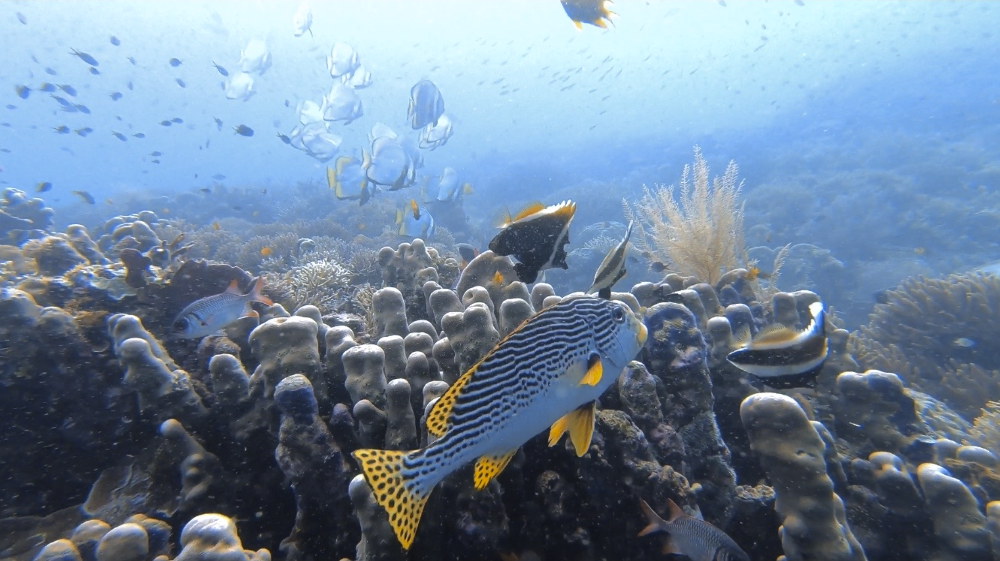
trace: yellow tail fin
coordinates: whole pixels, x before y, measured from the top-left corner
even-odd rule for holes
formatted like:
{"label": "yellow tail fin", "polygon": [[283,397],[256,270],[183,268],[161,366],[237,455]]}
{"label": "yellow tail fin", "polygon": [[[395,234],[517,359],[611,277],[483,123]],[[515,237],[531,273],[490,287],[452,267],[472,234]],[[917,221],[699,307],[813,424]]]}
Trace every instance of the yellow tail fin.
{"label": "yellow tail fin", "polygon": [[405,456],[410,452],[402,451],[367,449],[361,449],[353,452],[377,501],[387,512],[390,524],[403,548],[408,550],[412,543],[430,492],[424,492],[403,474],[403,464]]}

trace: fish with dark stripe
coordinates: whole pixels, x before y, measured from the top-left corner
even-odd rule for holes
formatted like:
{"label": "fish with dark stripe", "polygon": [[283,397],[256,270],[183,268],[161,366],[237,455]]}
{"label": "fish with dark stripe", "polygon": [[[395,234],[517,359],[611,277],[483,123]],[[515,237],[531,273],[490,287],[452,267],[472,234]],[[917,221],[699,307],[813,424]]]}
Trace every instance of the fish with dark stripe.
{"label": "fish with dark stripe", "polygon": [[549,446],[556,444],[567,431],[579,457],[588,452],[593,430],[597,398],[614,383],[622,369],[634,358],[646,340],[647,330],[638,317],[623,303],[581,295],[568,298],[530,317],[494,347],[481,361],[464,373],[434,405],[427,417],[428,434],[438,439],[424,449],[410,451],[364,449],[353,452],[378,503],[387,511],[390,523],[404,549],[410,549],[426,502],[438,481],[475,459],[474,486],[480,490],[501,473],[521,445],[549,426]]}
{"label": "fish with dark stripe", "polygon": [[827,338],[825,334],[825,312],[821,302],[814,302],[808,307],[813,321],[803,330],[798,332],[781,325],[776,325],[763,330],[743,347],[731,352],[727,357],[728,361],[742,370],[755,376],[768,385],[777,388],[786,388],[815,385],[815,379],[827,356],[828,350]]}
{"label": "fish with dark stripe", "polygon": [[588,295],[597,291],[599,298],[610,299],[612,287],[627,273],[625,266],[627,254],[627,247],[633,227],[633,222],[630,220],[623,240],[606,255],[596,271],[593,283],[587,291]]}

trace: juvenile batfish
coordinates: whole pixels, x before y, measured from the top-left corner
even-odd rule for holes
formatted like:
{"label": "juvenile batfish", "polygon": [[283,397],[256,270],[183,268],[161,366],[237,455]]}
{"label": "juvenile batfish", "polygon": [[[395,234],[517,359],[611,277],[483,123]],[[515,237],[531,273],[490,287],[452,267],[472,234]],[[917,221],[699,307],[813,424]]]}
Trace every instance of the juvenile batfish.
{"label": "juvenile batfish", "polygon": [[237,281],[233,279],[225,292],[199,299],[185,307],[176,318],[173,324],[174,335],[180,338],[197,338],[213,334],[242,317],[259,315],[251,307],[251,302],[258,302],[272,306],[272,301],[262,294],[263,284],[262,278],[258,277],[252,283],[249,291],[245,294],[240,292]]}
{"label": "juvenile batfish", "polygon": [[813,321],[803,330],[798,332],[779,324],[764,329],[745,346],[728,354],[727,360],[742,370],[759,378],[765,383],[776,388],[798,387],[804,385],[809,386],[814,384],[816,376],[827,356],[828,346],[825,331],[825,313],[821,302],[814,302],[808,307]]}
{"label": "juvenile batfish", "polygon": [[519,262],[514,265],[520,282],[534,283],[540,271],[556,267],[567,269],[565,245],[569,242],[568,232],[570,224],[575,214],[576,202],[565,201],[559,204],[544,207],[540,204],[530,206],[504,224],[501,230],[489,243],[489,249],[501,256],[513,255]]}
{"label": "juvenile batfish", "polygon": [[623,240],[608,253],[597,269],[592,286],[587,290],[587,294],[597,292],[600,298],[610,299],[612,286],[626,274],[625,266],[627,254],[627,246],[634,224],[630,220]]}
{"label": "juvenile batfish", "polygon": [[567,430],[579,457],[588,452],[594,424],[596,401],[616,380],[622,369],[634,358],[646,340],[647,330],[638,317],[623,303],[580,295],[568,298],[533,315],[500,341],[482,360],[456,380],[432,408],[427,418],[428,434],[438,438],[424,449],[409,451],[363,449],[353,452],[378,503],[387,511],[389,521],[404,549],[411,547],[425,504],[435,485],[451,473],[475,459],[474,486],[479,491],[500,474],[521,445],[549,426],[549,446],[556,444]]}
{"label": "juvenile batfish", "polygon": [[644,501],[640,500],[642,508],[650,524],[640,532],[639,536],[661,531],[669,534],[670,541],[667,545],[665,553],[678,553],[688,557],[693,561],[750,561],[750,557],[723,531],[711,524],[688,515],[675,503],[668,499],[670,511],[670,520],[664,520]]}

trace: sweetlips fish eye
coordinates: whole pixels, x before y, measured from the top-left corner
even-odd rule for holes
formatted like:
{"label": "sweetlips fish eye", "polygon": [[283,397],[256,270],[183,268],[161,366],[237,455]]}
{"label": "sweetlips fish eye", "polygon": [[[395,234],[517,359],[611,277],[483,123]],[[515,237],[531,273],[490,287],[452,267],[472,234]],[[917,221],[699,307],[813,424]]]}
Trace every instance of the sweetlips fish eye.
{"label": "sweetlips fish eye", "polygon": [[182,318],[175,321],[173,325],[173,329],[177,332],[181,332],[185,331],[188,327],[189,323],[186,318]]}
{"label": "sweetlips fish eye", "polygon": [[620,306],[616,306],[612,311],[612,319],[618,323],[622,323],[625,319],[625,313],[624,309]]}

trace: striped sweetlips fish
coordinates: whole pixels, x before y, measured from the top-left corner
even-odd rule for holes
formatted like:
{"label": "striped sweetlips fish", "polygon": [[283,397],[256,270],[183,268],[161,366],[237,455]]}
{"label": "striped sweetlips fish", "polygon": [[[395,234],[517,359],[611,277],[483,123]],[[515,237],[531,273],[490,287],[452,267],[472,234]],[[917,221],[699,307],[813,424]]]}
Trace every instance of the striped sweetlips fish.
{"label": "striped sweetlips fish", "polygon": [[458,378],[432,408],[427,418],[428,434],[438,439],[422,449],[410,451],[363,449],[353,452],[378,503],[386,510],[391,525],[404,550],[411,546],[425,505],[435,485],[456,470],[475,459],[474,486],[479,491],[501,473],[521,445],[549,426],[549,446],[556,444],[567,431],[579,457],[588,451],[594,427],[596,401],[615,381],[622,370],[638,353],[647,339],[647,328],[625,303],[576,294],[538,312],[499,342],[482,360]]}

